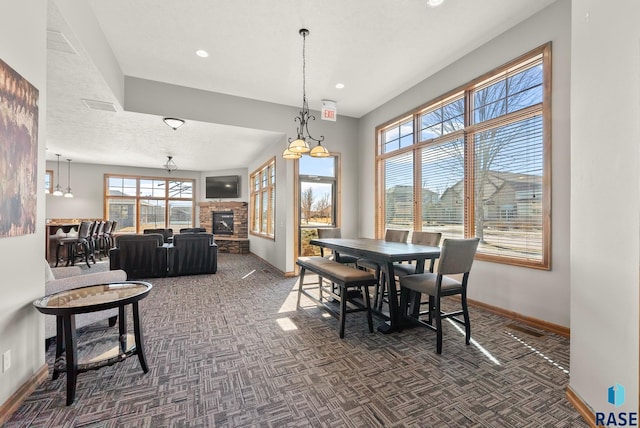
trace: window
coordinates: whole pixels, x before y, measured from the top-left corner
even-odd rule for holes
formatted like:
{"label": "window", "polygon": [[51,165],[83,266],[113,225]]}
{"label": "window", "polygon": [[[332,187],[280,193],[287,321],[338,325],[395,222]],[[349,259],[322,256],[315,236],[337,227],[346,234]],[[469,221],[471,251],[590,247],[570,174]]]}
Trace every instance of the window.
{"label": "window", "polygon": [[317,158],[309,156],[303,156],[298,161],[298,222],[298,254],[303,256],[316,255],[320,254],[318,247],[309,245],[309,241],[317,237],[317,229],[337,227],[337,173],[339,164],[337,154],[324,158]]}
{"label": "window", "polygon": [[377,232],[380,237],[386,228],[441,231],[444,238],[480,237],[477,259],[546,269],[550,268],[550,124],[550,45],[546,45],[400,118],[377,129],[377,145],[376,168],[379,179],[377,189]]}
{"label": "window", "polygon": [[274,238],[275,224],[275,157],[260,167],[250,175],[251,191],[250,198],[251,204],[250,211],[251,215],[250,222],[250,231],[252,234],[270,238]]}
{"label": "window", "polygon": [[53,192],[53,170],[46,170],[45,173],[45,193],[48,194],[52,194]]}
{"label": "window", "polygon": [[190,179],[170,179],[146,177],[105,175],[105,218],[118,222],[118,231],[123,232],[139,233],[148,228],[171,228],[175,230],[194,226],[195,202],[193,195],[195,181]]}

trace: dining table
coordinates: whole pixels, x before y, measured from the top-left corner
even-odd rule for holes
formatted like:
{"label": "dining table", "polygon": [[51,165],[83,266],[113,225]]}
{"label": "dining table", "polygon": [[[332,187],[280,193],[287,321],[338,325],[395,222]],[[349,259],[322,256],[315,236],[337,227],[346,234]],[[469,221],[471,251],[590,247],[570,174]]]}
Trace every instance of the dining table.
{"label": "dining table", "polygon": [[388,316],[380,311],[375,312],[388,320],[377,328],[379,332],[386,333],[397,331],[404,326],[400,312],[394,269],[394,262],[416,262],[416,273],[424,273],[425,260],[434,260],[440,257],[440,247],[429,246],[410,243],[405,243],[386,241],[382,239],[362,238],[319,238],[310,240],[310,244],[329,249],[338,254],[346,254],[375,261],[380,265],[385,279],[389,297],[389,312]]}

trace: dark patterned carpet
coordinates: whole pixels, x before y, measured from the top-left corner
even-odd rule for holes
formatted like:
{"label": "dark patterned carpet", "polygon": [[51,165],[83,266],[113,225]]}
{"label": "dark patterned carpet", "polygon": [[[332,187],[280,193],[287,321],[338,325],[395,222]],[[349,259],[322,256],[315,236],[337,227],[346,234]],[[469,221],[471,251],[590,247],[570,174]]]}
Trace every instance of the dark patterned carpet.
{"label": "dark patterned carpet", "polygon": [[[587,427],[563,395],[568,382],[569,340],[545,332],[540,338],[507,326],[511,321],[471,307],[473,344],[465,347],[463,334],[453,324],[445,323],[443,355],[435,354],[435,333],[420,327],[393,334],[368,333],[363,312],[347,316],[346,338],[339,340],[337,319],[307,303],[303,310],[295,311],[296,278],[286,278],[254,256],[220,254],[218,274],[148,280],[155,286],[148,297],[140,302],[149,372],[144,375],[135,356],[113,366],[79,374],[75,404],[65,406],[65,375],[53,382],[49,377],[23,404],[7,423],[7,427],[524,427]],[[107,328],[105,324],[81,329],[78,343],[117,331],[117,327]],[[51,367],[54,346],[48,350],[46,359]],[[106,268],[105,262],[96,264],[90,271]],[[383,321],[374,317],[375,326]]]}

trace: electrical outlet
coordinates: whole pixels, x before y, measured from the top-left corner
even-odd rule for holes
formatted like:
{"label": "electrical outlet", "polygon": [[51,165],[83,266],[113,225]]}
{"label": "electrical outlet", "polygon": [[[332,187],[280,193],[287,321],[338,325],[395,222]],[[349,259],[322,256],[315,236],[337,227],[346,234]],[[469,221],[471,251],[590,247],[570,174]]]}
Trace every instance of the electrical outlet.
{"label": "electrical outlet", "polygon": [[3,363],[2,368],[3,366],[3,372],[4,372],[8,371],[11,365],[11,352],[12,351],[8,350],[3,354]]}

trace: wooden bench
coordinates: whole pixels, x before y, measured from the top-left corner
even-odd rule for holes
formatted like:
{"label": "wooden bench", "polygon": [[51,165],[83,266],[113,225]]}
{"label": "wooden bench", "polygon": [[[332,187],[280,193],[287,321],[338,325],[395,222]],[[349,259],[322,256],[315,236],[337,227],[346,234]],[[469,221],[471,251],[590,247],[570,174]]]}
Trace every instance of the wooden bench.
{"label": "wooden bench", "polygon": [[[298,295],[296,308],[300,308],[300,299],[302,294],[309,298],[320,307],[326,310],[331,314],[339,318],[340,326],[340,338],[344,338],[345,318],[347,313],[366,311],[369,331],[373,333],[373,325],[369,291],[368,287],[376,285],[377,281],[374,275],[368,272],[354,268],[326,258],[314,256],[315,257],[299,257],[296,263],[300,268]],[[309,288],[304,288],[304,277],[307,270],[318,275],[319,279],[317,287]],[[339,301],[339,309],[337,312],[334,306],[328,304],[329,297]],[[327,288],[324,284],[323,278],[331,281],[332,286]],[[364,303],[353,298],[362,294]],[[318,290],[318,296],[311,295],[310,290]],[[357,293],[350,292],[352,288],[357,289]],[[337,287],[338,293],[334,293],[334,287]],[[347,301],[352,305],[347,309]],[[326,299],[323,293],[327,293]]]}

